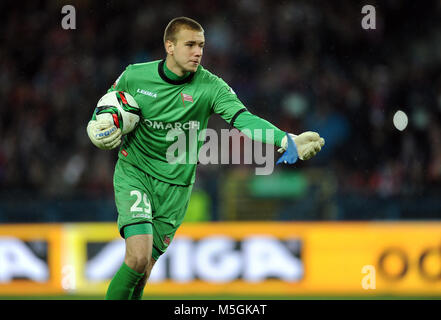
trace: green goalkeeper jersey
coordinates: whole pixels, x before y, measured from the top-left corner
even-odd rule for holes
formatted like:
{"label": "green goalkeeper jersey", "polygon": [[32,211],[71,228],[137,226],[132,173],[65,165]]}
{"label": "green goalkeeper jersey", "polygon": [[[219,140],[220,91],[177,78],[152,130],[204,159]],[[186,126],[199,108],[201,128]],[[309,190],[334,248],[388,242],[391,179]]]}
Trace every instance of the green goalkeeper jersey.
{"label": "green goalkeeper jersey", "polygon": [[[169,149],[178,139],[177,135],[173,135],[176,141],[169,138],[166,133],[175,132],[185,136],[187,152],[186,159],[190,160],[192,152],[197,154],[204,142],[200,137],[200,132],[207,128],[208,119],[213,113],[217,113],[226,121],[240,130],[247,129],[251,130],[244,133],[253,138],[254,128],[263,130],[263,136],[256,138],[265,143],[272,143],[280,147],[281,141],[285,133],[277,128],[267,121],[251,114],[244,106],[230,87],[220,78],[200,66],[195,73],[188,73],[182,77],[179,77],[166,68],[165,60],[129,65],[108,91],[124,91],[133,96],[141,110],[141,120],[135,130],[125,136],[119,152],[119,158],[130,163],[159,180],[178,185],[189,185],[195,182],[196,161],[182,161],[173,163],[167,160]],[[265,129],[273,129],[274,137],[271,141],[265,137]],[[191,138],[197,137],[197,142],[192,146]]]}

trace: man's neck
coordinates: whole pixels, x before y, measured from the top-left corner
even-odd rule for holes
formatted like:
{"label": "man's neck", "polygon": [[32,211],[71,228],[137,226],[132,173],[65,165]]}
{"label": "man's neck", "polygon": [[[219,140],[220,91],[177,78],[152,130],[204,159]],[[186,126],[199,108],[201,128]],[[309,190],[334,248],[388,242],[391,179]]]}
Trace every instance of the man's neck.
{"label": "man's neck", "polygon": [[170,76],[169,72],[172,72],[176,77],[181,78],[188,76],[188,75],[190,72],[182,70],[176,63],[175,61],[168,56],[167,57],[164,66],[165,71],[166,75]]}

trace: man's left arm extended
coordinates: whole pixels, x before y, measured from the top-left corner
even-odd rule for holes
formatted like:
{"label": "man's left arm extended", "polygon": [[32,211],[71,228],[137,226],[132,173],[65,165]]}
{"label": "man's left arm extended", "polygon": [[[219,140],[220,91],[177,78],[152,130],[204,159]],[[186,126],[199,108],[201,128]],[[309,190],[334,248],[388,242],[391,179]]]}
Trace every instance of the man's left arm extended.
{"label": "man's left arm extended", "polygon": [[216,82],[216,87],[213,104],[213,111],[218,114],[226,121],[246,135],[250,138],[265,143],[273,144],[279,147],[278,152],[283,154],[277,163],[283,162],[288,163],[294,163],[299,158],[302,160],[308,160],[317,154],[321,149],[325,142],[318,133],[309,131],[297,135],[285,132],[279,129],[269,122],[249,112],[232,89],[219,77]]}

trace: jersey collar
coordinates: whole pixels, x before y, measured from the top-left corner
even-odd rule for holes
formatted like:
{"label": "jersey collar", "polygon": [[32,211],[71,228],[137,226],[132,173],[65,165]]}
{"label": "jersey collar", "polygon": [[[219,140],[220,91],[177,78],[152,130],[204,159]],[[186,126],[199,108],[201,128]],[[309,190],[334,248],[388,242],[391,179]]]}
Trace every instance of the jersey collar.
{"label": "jersey collar", "polygon": [[178,85],[184,84],[190,82],[194,76],[194,73],[192,72],[187,76],[180,79],[172,79],[166,75],[165,71],[164,73],[165,63],[165,59],[164,59],[162,60],[161,60],[158,66],[158,72],[161,78],[166,82],[171,84]]}

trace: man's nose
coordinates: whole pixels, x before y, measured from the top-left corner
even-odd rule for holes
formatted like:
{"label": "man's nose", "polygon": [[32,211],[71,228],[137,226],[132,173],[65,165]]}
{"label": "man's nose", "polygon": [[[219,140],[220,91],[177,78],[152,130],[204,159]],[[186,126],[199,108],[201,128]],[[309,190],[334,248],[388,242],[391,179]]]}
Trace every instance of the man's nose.
{"label": "man's nose", "polygon": [[200,57],[202,55],[203,49],[204,48],[197,47],[194,54],[196,55],[194,56]]}

